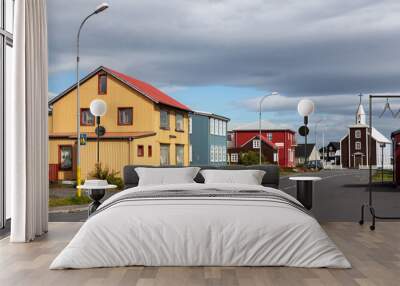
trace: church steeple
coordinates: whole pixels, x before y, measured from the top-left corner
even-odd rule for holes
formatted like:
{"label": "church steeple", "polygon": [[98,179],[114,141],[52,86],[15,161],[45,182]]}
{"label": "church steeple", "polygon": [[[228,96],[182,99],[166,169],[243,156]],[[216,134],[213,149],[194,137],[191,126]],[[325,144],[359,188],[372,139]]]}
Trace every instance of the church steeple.
{"label": "church steeple", "polygon": [[359,94],[360,100],[357,110],[356,115],[356,124],[366,124],[366,116],[365,111],[362,104],[362,95],[361,93]]}

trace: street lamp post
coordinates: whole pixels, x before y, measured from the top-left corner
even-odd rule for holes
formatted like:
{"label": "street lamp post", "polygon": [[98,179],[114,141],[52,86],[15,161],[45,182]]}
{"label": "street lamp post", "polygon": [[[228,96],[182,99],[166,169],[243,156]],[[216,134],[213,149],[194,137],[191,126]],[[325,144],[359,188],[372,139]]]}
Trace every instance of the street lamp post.
{"label": "street lamp post", "polygon": [[306,166],[307,162],[307,136],[308,132],[307,131],[308,117],[314,110],[314,102],[308,99],[303,99],[299,101],[298,106],[298,113],[302,116],[304,117],[305,135],[304,158],[304,163]]}
{"label": "street lamp post", "polygon": [[[99,13],[103,11],[109,7],[110,6],[106,3],[102,3],[104,4],[99,5],[94,12],[87,16],[81,23],[78,31],[77,38],[77,50],[76,67],[77,89],[77,97],[76,104],[77,120],[76,124],[77,134],[77,166],[76,173],[77,181],[77,185],[80,186],[81,182],[81,178],[80,155],[80,91],[79,64],[80,59],[79,54],[79,49],[80,33],[85,23],[90,17]],[[77,188],[77,194],[80,198],[81,194],[80,188]]]}
{"label": "street lamp post", "polygon": [[260,141],[259,150],[259,165],[263,164],[262,163],[262,143],[261,139],[262,127],[262,105],[265,99],[269,96],[274,95],[278,95],[278,93],[277,92],[273,92],[270,94],[264,95],[259,102],[259,143]]}
{"label": "street lamp post", "polygon": [[102,136],[105,129],[100,126],[100,117],[104,116],[107,110],[107,107],[106,102],[100,99],[96,99],[91,102],[90,107],[90,112],[95,116],[96,120],[97,128],[96,127],[97,143],[97,164],[101,163],[100,162],[99,157],[100,152],[99,149],[100,136]]}
{"label": "street lamp post", "polygon": [[318,152],[316,152],[315,157],[315,168],[317,168],[317,164],[316,163],[318,160],[317,156],[319,152],[318,146],[317,143],[317,132],[318,124],[322,122],[322,119],[318,120],[315,124],[315,131],[314,129],[315,135],[315,147],[317,148]]}

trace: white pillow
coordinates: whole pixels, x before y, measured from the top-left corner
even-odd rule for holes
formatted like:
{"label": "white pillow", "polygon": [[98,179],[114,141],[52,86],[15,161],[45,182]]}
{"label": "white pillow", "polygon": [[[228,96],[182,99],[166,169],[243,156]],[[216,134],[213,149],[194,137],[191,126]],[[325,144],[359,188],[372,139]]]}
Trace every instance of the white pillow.
{"label": "white pillow", "polygon": [[240,184],[257,185],[261,185],[264,176],[266,172],[261,170],[216,170],[210,169],[208,170],[203,170],[199,173],[201,173],[205,180],[205,184],[214,183],[229,183]]}
{"label": "white pillow", "polygon": [[200,168],[196,167],[172,168],[154,168],[138,167],[134,169],[138,175],[139,179],[138,186],[157,185],[175,184],[194,183],[194,179],[199,172]]}

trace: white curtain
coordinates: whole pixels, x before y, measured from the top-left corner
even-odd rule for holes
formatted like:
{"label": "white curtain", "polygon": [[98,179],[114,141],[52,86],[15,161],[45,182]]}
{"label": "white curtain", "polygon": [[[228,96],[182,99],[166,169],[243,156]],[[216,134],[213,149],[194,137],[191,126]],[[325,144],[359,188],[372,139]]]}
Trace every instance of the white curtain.
{"label": "white curtain", "polygon": [[48,85],[47,80],[48,73],[46,4],[45,0],[17,0],[15,4],[14,33],[14,55],[13,80],[12,84],[13,90],[11,97],[6,98],[6,186],[11,192],[11,231],[10,242],[26,242],[30,241],[46,232],[48,228],[48,141],[47,118]]}

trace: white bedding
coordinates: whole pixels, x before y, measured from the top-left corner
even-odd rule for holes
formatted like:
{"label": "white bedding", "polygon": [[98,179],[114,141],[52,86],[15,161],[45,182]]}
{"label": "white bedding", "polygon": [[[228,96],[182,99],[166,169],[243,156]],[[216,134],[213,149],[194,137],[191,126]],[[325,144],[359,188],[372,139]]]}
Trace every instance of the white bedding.
{"label": "white bedding", "polygon": [[[106,267],[135,265],[156,266],[279,266],[349,268],[350,264],[313,217],[289,205],[260,199],[232,198],[195,198],[157,198],[135,201],[125,201],[112,205],[90,218],[86,222],[68,245],[51,264],[50,269]],[[132,188],[119,193],[110,198],[101,205],[99,209],[131,192],[174,190],[202,190],[211,188],[235,190],[262,190],[284,196],[297,202],[294,198],[278,190],[261,186],[232,184],[199,184],[198,183],[160,186],[147,186]]]}

